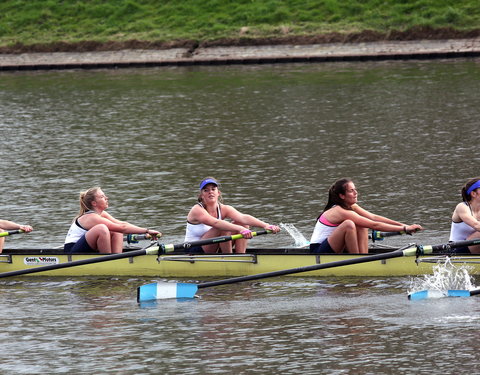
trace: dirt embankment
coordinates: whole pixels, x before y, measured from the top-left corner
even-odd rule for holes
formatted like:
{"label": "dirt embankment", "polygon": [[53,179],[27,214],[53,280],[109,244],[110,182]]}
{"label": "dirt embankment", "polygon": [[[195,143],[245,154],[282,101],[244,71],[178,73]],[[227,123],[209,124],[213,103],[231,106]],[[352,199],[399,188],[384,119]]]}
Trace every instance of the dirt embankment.
{"label": "dirt embankment", "polygon": [[385,41],[441,40],[446,39],[467,39],[480,37],[480,29],[461,31],[449,28],[439,29],[433,29],[426,27],[420,27],[405,31],[394,31],[383,33],[367,30],[362,32],[345,34],[341,33],[332,33],[300,36],[290,35],[283,35],[278,37],[260,38],[253,38],[248,36],[248,32],[239,38],[220,39],[212,41],[179,40],[167,42],[143,41],[137,40],[104,42],[88,41],[73,43],[59,42],[44,44],[35,44],[27,45],[19,43],[9,46],[0,47],[0,53],[7,54],[15,54],[37,52],[80,52],[103,51],[116,51],[128,49],[166,49],[183,47],[191,49],[224,46],[251,46],[284,45],[290,44],[303,45],[334,43],[355,43]]}

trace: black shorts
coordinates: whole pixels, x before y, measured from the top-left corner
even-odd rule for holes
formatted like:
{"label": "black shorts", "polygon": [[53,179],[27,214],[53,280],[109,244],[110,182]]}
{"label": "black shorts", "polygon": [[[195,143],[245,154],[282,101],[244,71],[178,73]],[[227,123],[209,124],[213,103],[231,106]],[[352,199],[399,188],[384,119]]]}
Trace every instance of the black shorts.
{"label": "black shorts", "polygon": [[326,239],[321,243],[311,243],[310,245],[310,249],[312,253],[335,254],[335,252],[331,247],[328,241],[328,239]]}
{"label": "black shorts", "polygon": [[86,239],[85,235],[84,235],[75,243],[69,243],[64,245],[64,252],[69,253],[88,253],[97,252],[96,250],[91,248]]}

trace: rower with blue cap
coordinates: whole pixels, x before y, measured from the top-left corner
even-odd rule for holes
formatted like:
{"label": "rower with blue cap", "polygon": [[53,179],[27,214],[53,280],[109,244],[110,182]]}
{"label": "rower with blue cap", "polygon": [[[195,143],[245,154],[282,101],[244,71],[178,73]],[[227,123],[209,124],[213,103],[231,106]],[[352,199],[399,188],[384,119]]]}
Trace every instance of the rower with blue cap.
{"label": "rower with blue cap", "polygon": [[[450,235],[450,241],[455,241],[470,240],[480,238],[480,177],[469,179],[461,190],[462,199],[463,201],[456,206],[452,215],[452,219]],[[476,245],[463,248],[456,249],[456,252],[480,254],[480,245]]]}
{"label": "rower with blue cap", "polygon": [[189,249],[189,253],[214,253],[218,252],[227,253],[232,253],[234,249],[236,253],[245,253],[248,240],[253,237],[249,227],[259,227],[270,231],[277,234],[280,230],[278,226],[269,224],[250,215],[242,213],[231,206],[222,203],[222,195],[220,189],[220,185],[216,179],[212,177],[207,177],[201,181],[199,187],[198,202],[190,210],[187,216],[187,222],[185,242],[189,242],[222,236],[228,236],[234,234],[242,234],[244,238],[226,242],[216,243],[201,246]]}

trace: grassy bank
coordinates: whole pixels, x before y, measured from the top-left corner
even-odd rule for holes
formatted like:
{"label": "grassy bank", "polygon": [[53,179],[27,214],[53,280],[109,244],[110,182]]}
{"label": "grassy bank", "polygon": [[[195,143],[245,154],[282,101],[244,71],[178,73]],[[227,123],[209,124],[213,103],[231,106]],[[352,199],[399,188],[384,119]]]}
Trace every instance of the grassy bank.
{"label": "grassy bank", "polygon": [[156,46],[180,43],[188,41],[219,43],[229,40],[233,43],[244,40],[280,39],[329,36],[368,35],[378,38],[384,37],[407,38],[411,33],[428,32],[430,36],[450,34],[457,37],[477,35],[480,29],[480,9],[477,0],[265,0],[118,0],[114,1],[96,0],[71,1],[53,0],[1,0],[0,5],[0,47],[6,48],[68,49],[68,46],[81,45],[88,49],[111,43],[119,43],[128,46],[128,42]]}

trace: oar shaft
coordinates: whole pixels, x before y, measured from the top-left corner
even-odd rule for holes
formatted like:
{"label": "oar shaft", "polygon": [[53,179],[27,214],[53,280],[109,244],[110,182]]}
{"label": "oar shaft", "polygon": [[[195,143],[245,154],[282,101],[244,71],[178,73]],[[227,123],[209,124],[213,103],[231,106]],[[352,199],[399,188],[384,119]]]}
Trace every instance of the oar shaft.
{"label": "oar shaft", "polygon": [[443,251],[448,251],[454,248],[465,247],[471,246],[480,245],[480,238],[478,239],[459,241],[450,242],[446,244],[435,245],[425,246],[418,246],[420,250],[425,250],[430,252]]}
{"label": "oar shaft", "polygon": [[[224,242],[231,241],[244,238],[242,234],[236,234],[229,236],[223,236],[190,242],[186,242],[181,244],[165,244],[161,245],[162,249],[166,252],[172,252],[176,250],[184,249],[187,250],[194,247],[212,244]],[[267,234],[272,232],[269,230],[260,230],[262,231],[252,232],[252,236],[257,236]]]}
{"label": "oar shaft", "polygon": [[399,250],[387,253],[366,256],[362,255],[358,257],[349,259],[321,264],[290,269],[287,269],[270,272],[233,278],[197,284],[198,288],[203,288],[215,286],[260,279],[265,278],[281,276],[291,274],[300,273],[336,267],[363,263],[368,262],[412,255],[416,254],[417,248],[410,248],[405,250]]}
{"label": "oar shaft", "polygon": [[471,289],[470,294],[471,296],[478,295],[480,294],[480,288],[472,290]]}

